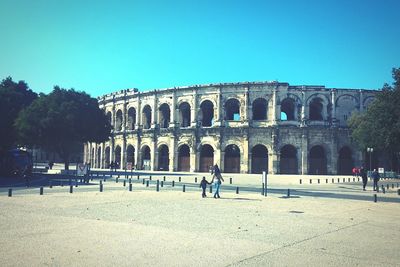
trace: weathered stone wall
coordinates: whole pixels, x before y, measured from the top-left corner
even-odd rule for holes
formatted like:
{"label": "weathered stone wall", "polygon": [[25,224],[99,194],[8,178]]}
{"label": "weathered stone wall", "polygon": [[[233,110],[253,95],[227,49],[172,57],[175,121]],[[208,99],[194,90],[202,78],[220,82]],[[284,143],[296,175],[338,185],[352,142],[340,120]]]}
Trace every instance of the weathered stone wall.
{"label": "weathered stone wall", "polygon": [[[216,84],[164,89],[138,93],[137,89],[119,91],[99,98],[99,105],[109,117],[114,129],[110,140],[101,144],[85,144],[85,161],[96,167],[107,168],[111,162],[119,162],[119,168],[125,168],[127,162],[131,162],[138,170],[148,167],[152,170],[189,171],[206,171],[207,165],[218,164],[223,171],[248,173],[266,170],[270,173],[333,174],[348,172],[350,167],[361,165],[362,155],[351,141],[346,121],[354,111],[362,112],[373,99],[376,91],[348,89],[329,89],[322,86],[290,86],[286,83],[270,82],[254,83]],[[189,147],[189,152],[183,149]]]}

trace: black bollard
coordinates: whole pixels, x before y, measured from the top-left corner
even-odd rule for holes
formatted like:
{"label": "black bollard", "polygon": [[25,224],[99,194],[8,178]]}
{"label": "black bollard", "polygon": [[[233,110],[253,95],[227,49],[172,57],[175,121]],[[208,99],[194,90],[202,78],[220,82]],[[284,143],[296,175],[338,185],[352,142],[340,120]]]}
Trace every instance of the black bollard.
{"label": "black bollard", "polygon": [[326,179],[326,183],[328,183],[328,179]]}
{"label": "black bollard", "polygon": [[343,182],[345,183],[345,178],[343,178]]}
{"label": "black bollard", "polygon": [[179,176],[178,181],[181,182],[181,177],[180,178]]}
{"label": "black bollard", "polygon": [[348,178],[348,182],[352,181],[351,180],[351,178]]}
{"label": "black bollard", "polygon": [[132,191],[132,183],[129,183],[129,191]]}
{"label": "black bollard", "polygon": [[99,186],[100,188],[100,192],[103,192],[103,184],[101,182]]}
{"label": "black bollard", "polygon": [[146,183],[146,187],[149,187],[149,180],[147,180]]}
{"label": "black bollard", "polygon": [[123,184],[124,188],[126,185],[126,180],[124,179]]}
{"label": "black bollard", "polygon": [[332,178],[332,183],[334,183],[334,178]]}
{"label": "black bollard", "polygon": [[353,182],[355,182],[355,178],[353,178]]}
{"label": "black bollard", "polygon": [[133,179],[129,178],[129,184],[133,183],[132,182],[131,180]]}
{"label": "black bollard", "polygon": [[143,178],[142,184],[144,185],[145,183],[145,179]]}
{"label": "black bollard", "polygon": [[72,193],[73,193],[73,186],[71,184],[69,192]]}
{"label": "black bollard", "polygon": [[166,177],[164,175],[163,179],[164,183],[166,181]]}
{"label": "black bollard", "polygon": [[156,191],[159,192],[160,181],[158,180],[157,179]]}
{"label": "black bollard", "polygon": [[75,183],[75,187],[78,187],[78,181],[76,179]]}
{"label": "black bollard", "polygon": [[43,195],[43,187],[40,187],[40,195]]}
{"label": "black bollard", "polygon": [[164,181],[161,181],[161,187],[163,187],[164,183]]}
{"label": "black bollard", "polygon": [[374,201],[376,204],[377,200],[377,194],[374,194]]}
{"label": "black bollard", "polygon": [[387,190],[389,190],[389,184],[387,184]]}
{"label": "black bollard", "polygon": [[183,189],[182,189],[184,193],[185,191],[185,185],[183,185]]}
{"label": "black bollard", "polygon": [[398,189],[398,195],[400,195],[400,189]]}
{"label": "black bollard", "polygon": [[100,180],[100,184],[102,184],[102,180]]}
{"label": "black bollard", "polygon": [[210,185],[209,192],[211,195],[212,191],[212,185]]}
{"label": "black bollard", "polygon": [[120,178],[120,175],[119,172],[117,178]]}
{"label": "black bollard", "polygon": [[230,184],[232,184],[232,176],[230,179]]}
{"label": "black bollard", "polygon": [[310,179],[310,184],[312,184],[312,179]]}
{"label": "black bollard", "polygon": [[[300,184],[302,184],[302,179],[300,179]],[[264,187],[264,186],[263,185],[263,187]]]}
{"label": "black bollard", "polygon": [[337,182],[340,183],[340,179],[338,177]]}
{"label": "black bollard", "polygon": [[287,192],[287,198],[290,198],[290,189],[288,189]]}
{"label": "black bollard", "polygon": [[195,177],[195,183],[197,183],[197,177]]}
{"label": "black bollard", "polygon": [[173,179],[172,183],[172,187],[176,186],[175,185],[175,181]]}
{"label": "black bollard", "polygon": [[149,180],[152,180],[152,176],[150,174]]}
{"label": "black bollard", "polygon": [[385,195],[385,188],[382,184],[382,191]]}
{"label": "black bollard", "polygon": [[8,193],[8,197],[12,197],[12,190],[13,189],[9,188]]}
{"label": "black bollard", "polygon": [[320,179],[318,179],[318,184],[320,184]]}
{"label": "black bollard", "polygon": [[116,183],[118,183],[119,179],[119,177],[116,178]]}
{"label": "black bollard", "polygon": [[236,187],[236,194],[239,194],[239,187]]}
{"label": "black bollard", "polygon": [[140,175],[137,175],[137,180],[141,179],[140,178]]}

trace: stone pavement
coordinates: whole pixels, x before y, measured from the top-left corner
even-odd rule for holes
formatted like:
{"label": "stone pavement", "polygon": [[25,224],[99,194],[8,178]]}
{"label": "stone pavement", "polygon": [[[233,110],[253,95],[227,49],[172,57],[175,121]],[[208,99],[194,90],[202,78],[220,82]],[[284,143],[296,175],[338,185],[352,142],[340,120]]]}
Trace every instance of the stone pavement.
{"label": "stone pavement", "polygon": [[[95,179],[88,185],[73,187],[73,194],[69,193],[69,186],[44,187],[44,195],[39,195],[39,188],[14,187],[13,197],[8,197],[6,186],[0,189],[0,247],[0,266],[35,266],[39,265],[62,266],[209,266],[400,266],[400,226],[400,198],[397,194],[397,180],[388,180],[390,190],[385,193],[378,193],[378,203],[373,202],[373,191],[360,191],[360,183],[310,184],[295,184],[299,177],[294,177],[291,182],[271,182],[267,198],[260,194],[259,177],[248,175],[233,176],[233,184],[229,185],[229,175],[222,188],[221,199],[214,199],[208,192],[208,198],[202,199],[200,190],[194,182],[195,175],[186,175],[174,188],[168,183],[175,179],[166,176],[166,185],[157,192],[154,179],[163,179],[163,175],[152,174],[152,182],[147,188],[141,180],[134,182],[132,193],[123,184],[122,176],[117,184],[114,177],[104,182],[104,192],[99,192],[99,179]],[[286,198],[287,188],[291,188],[291,198]],[[187,184],[186,192],[182,192],[182,184]],[[236,194],[236,186],[243,188]],[[46,182],[48,177],[38,177]]]}

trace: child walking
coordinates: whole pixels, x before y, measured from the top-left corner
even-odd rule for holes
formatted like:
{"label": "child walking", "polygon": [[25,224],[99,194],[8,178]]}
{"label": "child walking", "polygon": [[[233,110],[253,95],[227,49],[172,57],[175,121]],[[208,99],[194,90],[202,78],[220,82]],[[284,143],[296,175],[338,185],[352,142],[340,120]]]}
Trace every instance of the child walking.
{"label": "child walking", "polygon": [[206,193],[207,184],[212,184],[206,180],[204,176],[201,182],[200,181],[200,186],[202,189],[202,195],[203,199],[204,197],[208,197],[206,195]]}

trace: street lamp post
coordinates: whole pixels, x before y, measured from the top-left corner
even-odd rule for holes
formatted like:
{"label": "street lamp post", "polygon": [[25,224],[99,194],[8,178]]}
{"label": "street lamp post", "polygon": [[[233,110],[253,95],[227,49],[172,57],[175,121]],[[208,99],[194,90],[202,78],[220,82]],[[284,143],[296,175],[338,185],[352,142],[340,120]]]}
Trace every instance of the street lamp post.
{"label": "street lamp post", "polygon": [[369,153],[370,165],[370,171],[372,171],[372,158],[373,148],[367,147],[367,152]]}

